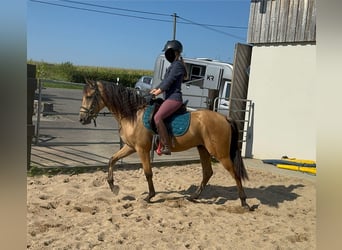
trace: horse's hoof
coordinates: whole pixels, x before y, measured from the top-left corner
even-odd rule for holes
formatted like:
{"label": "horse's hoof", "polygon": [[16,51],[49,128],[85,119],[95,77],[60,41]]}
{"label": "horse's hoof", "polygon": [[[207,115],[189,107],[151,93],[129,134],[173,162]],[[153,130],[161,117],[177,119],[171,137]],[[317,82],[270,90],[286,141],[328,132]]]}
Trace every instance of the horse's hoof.
{"label": "horse's hoof", "polygon": [[244,210],[245,209],[248,211],[253,211],[255,210],[250,207],[251,206],[246,205],[248,206],[244,206]]}
{"label": "horse's hoof", "polygon": [[255,209],[257,209],[259,205],[251,205],[253,206],[249,207],[249,211],[255,211]]}
{"label": "horse's hoof", "polygon": [[112,191],[114,195],[118,195],[118,194],[120,190],[119,186],[115,185],[114,184],[111,188],[111,192]]}
{"label": "horse's hoof", "polygon": [[257,207],[253,206],[251,207],[247,204],[243,205],[242,207],[248,211],[255,211],[255,208]]}
{"label": "horse's hoof", "polygon": [[148,203],[152,203],[151,199],[156,195],[154,194],[149,194],[144,200]]}
{"label": "horse's hoof", "polygon": [[147,203],[152,203],[151,198],[153,197],[149,197],[149,196],[144,199]]}
{"label": "horse's hoof", "polygon": [[198,197],[197,195],[192,195],[188,197],[186,197],[187,200],[193,202],[197,202],[195,201],[199,198]]}

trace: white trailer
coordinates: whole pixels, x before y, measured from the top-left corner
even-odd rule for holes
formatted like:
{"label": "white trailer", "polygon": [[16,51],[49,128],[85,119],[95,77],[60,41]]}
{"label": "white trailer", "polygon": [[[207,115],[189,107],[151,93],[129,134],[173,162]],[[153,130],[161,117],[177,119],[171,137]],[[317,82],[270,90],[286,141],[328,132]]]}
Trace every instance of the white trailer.
{"label": "white trailer", "polygon": [[[214,110],[227,115],[229,100],[233,70],[233,65],[231,64],[205,58],[189,59],[191,58],[183,58],[186,65],[188,76],[188,80],[184,81],[182,85],[183,101],[189,100],[187,105],[190,110],[193,109],[205,108]],[[161,55],[157,57],[155,64],[153,80],[153,87],[157,87],[163,79],[167,68],[170,64],[162,53]],[[214,103],[215,97],[218,101]]]}

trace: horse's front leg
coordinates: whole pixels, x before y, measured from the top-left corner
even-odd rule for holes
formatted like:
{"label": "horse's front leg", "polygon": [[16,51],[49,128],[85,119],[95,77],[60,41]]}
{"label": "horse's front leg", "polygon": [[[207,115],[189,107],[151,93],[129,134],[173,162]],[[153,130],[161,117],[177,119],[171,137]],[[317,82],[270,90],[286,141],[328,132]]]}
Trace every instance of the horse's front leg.
{"label": "horse's front leg", "polygon": [[144,199],[148,202],[151,202],[151,197],[152,199],[155,195],[155,191],[153,182],[152,177],[153,179],[153,174],[150,159],[150,151],[145,149],[137,149],[137,152],[141,160],[142,165],[148,184],[149,193],[147,197]]}
{"label": "horse's front leg", "polygon": [[114,194],[117,194],[118,192],[118,188],[115,188],[114,183],[113,172],[115,164],[118,160],[123,158],[135,152],[134,148],[130,147],[126,144],[123,147],[111,157],[109,161],[109,165],[107,181],[111,190]]}

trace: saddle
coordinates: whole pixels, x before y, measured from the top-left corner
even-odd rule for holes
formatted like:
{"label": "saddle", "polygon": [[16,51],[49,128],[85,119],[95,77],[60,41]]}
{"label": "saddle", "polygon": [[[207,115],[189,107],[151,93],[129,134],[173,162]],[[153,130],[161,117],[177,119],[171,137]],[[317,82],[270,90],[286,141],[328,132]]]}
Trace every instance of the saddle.
{"label": "saddle", "polygon": [[[174,136],[180,136],[184,134],[188,130],[190,123],[190,113],[186,110],[187,101],[185,101],[179,109],[169,117],[164,120],[164,122],[167,128],[169,135]],[[153,118],[155,114],[158,110],[161,105],[164,101],[161,97],[156,99],[152,99],[147,107],[144,112],[143,117],[143,123],[146,128],[153,131],[157,135],[157,129]]]}

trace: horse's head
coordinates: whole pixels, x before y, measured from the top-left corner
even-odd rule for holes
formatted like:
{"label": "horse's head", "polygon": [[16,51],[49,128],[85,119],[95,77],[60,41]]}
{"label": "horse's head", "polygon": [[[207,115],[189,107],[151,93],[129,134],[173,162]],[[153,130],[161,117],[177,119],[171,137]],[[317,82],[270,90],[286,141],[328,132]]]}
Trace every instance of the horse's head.
{"label": "horse's head", "polygon": [[86,84],[83,89],[83,92],[82,105],[80,109],[80,119],[79,121],[84,125],[91,123],[91,120],[95,120],[99,112],[104,106],[103,100],[102,100],[99,88],[98,83],[94,81],[86,80]]}

